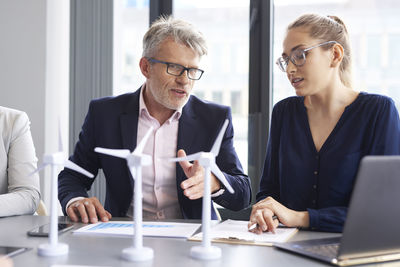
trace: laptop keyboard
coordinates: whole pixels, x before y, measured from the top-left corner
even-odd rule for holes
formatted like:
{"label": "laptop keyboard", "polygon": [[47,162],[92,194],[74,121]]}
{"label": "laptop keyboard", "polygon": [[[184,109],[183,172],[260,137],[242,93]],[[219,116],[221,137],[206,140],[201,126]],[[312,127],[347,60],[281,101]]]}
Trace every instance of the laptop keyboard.
{"label": "laptop keyboard", "polygon": [[339,244],[325,244],[327,245],[323,245],[304,247],[303,249],[308,252],[311,253],[325,257],[331,258],[335,258],[337,256],[339,247]]}

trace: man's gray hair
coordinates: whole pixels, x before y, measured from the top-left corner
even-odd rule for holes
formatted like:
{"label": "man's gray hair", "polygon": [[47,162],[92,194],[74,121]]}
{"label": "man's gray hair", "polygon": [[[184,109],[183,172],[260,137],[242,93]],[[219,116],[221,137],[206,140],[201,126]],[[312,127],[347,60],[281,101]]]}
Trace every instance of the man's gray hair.
{"label": "man's gray hair", "polygon": [[194,50],[200,57],[207,54],[207,45],[204,37],[202,33],[195,28],[192,24],[183,20],[173,18],[172,16],[162,16],[155,21],[154,21],[149,29],[146,33],[143,38],[143,50],[142,57],[152,57],[156,52],[161,42],[169,38],[170,38],[176,42],[187,46]]}

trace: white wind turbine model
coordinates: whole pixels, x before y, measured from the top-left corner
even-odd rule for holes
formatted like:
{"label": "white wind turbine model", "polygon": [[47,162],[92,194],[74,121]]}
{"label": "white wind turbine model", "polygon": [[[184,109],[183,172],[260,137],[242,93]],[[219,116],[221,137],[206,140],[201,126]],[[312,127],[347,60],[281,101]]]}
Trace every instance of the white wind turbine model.
{"label": "white wind turbine model", "polygon": [[134,233],[133,246],[122,250],[122,258],[129,261],[144,261],[152,259],[154,255],[153,249],[148,247],[143,247],[142,218],[142,166],[150,165],[152,162],[151,156],[142,153],[149,137],[154,128],[150,126],[150,128],[132,153],[127,149],[111,149],[96,147],[95,150],[96,152],[126,159],[128,167],[134,180]]}
{"label": "white wind turbine model", "polygon": [[234,193],[234,190],[214,161],[218,155],[224,134],[228,125],[229,121],[226,119],[216,139],[210,152],[200,152],[184,157],[173,158],[169,161],[179,162],[177,161],[187,161],[198,160],[199,164],[204,167],[205,171],[204,188],[202,207],[202,246],[195,246],[191,248],[191,257],[203,260],[209,260],[216,259],[221,257],[221,249],[215,246],[211,246],[211,243],[209,234],[211,214],[211,195],[210,182],[211,170],[218,179],[219,179],[230,193]]}
{"label": "white wind turbine model", "polygon": [[38,254],[41,256],[59,256],[64,255],[68,253],[68,244],[62,243],[58,243],[58,217],[57,213],[58,204],[57,197],[58,193],[57,176],[57,172],[58,166],[65,167],[76,171],[88,177],[92,178],[95,176],[76,164],[69,160],[65,159],[63,149],[61,133],[59,128],[59,151],[52,154],[48,154],[43,156],[43,164],[32,173],[31,175],[38,172],[44,168],[48,165],[51,165],[51,196],[50,219],[50,223],[49,242],[44,244],[39,245],[38,250]]}

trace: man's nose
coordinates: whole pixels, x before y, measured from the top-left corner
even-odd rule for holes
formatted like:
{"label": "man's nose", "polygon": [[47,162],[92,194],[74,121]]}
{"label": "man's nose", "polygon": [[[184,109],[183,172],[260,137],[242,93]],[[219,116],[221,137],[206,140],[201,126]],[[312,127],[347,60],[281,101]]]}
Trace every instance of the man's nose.
{"label": "man's nose", "polygon": [[189,83],[190,80],[188,76],[188,70],[184,70],[182,74],[179,76],[177,76],[177,81],[182,84],[186,84]]}

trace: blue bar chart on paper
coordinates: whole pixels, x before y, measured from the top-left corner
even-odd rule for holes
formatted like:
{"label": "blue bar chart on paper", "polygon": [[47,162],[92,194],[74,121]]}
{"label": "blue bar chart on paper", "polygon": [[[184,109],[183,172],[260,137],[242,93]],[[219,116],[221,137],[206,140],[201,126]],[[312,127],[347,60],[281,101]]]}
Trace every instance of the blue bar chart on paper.
{"label": "blue bar chart on paper", "polygon": [[[142,226],[143,228],[143,236],[164,237],[188,238],[194,234],[196,230],[200,227],[200,224],[194,223],[186,223],[164,222],[144,222]],[[100,222],[95,224],[91,224],[78,229],[74,231],[74,234],[81,235],[101,235],[127,237],[131,237],[134,233],[134,225],[132,222],[118,221],[112,221],[110,222]]]}

